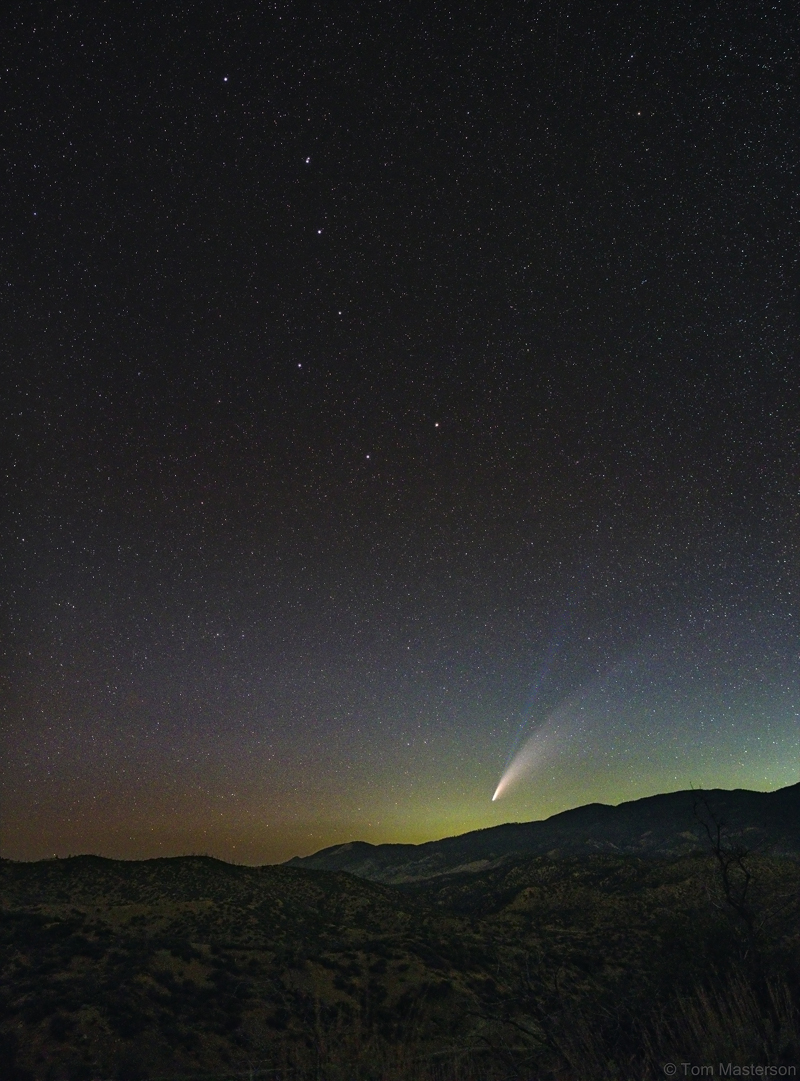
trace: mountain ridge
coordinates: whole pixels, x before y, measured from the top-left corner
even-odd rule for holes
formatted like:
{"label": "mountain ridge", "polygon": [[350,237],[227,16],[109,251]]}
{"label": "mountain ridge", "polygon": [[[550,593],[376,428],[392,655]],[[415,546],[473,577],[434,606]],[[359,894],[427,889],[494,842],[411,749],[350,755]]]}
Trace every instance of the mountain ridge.
{"label": "mountain ridge", "polygon": [[445,874],[486,869],[509,856],[554,854],[565,856],[607,854],[653,857],[678,856],[710,846],[706,826],[714,830],[719,823],[725,837],[751,849],[800,858],[800,783],[768,792],[745,789],[695,789],[653,795],[615,805],[594,802],[564,811],[545,819],[519,823],[507,823],[415,845],[398,843],[376,845],[363,841],[352,841],[326,848],[309,856],[292,858],[283,865],[316,870],[344,871],[372,881],[395,884],[417,881]]}

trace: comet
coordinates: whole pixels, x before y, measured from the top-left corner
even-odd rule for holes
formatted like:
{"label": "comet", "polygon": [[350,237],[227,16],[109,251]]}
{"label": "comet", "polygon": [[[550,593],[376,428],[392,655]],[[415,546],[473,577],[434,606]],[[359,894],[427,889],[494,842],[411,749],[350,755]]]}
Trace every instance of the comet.
{"label": "comet", "polygon": [[571,695],[552,711],[542,725],[531,735],[514,755],[504,771],[492,797],[493,803],[506,795],[523,780],[568,748],[577,746],[579,753],[585,753],[589,737],[596,722],[598,708],[609,685],[630,661],[620,661]]}
{"label": "comet", "polygon": [[531,714],[542,692],[549,680],[553,669],[561,653],[562,643],[570,623],[573,609],[580,598],[582,589],[575,597],[568,599],[554,626],[548,646],[536,672],[529,691],[525,707],[521,712],[521,718],[506,763],[507,772],[516,758],[525,732],[530,726]]}
{"label": "comet", "polygon": [[549,759],[557,749],[557,738],[560,726],[555,715],[526,741],[513,758],[501,777],[492,798],[492,802],[499,800],[527,776],[542,766],[545,760]]}
{"label": "comet", "polygon": [[512,760],[510,764],[503,774],[492,797],[492,802],[497,801],[524,776],[532,772],[541,756],[542,742],[537,738],[538,734],[529,738]]}

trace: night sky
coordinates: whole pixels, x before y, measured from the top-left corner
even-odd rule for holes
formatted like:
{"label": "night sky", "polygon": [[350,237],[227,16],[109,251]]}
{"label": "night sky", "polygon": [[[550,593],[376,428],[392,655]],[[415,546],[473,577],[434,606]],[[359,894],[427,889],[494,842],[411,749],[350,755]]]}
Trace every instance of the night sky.
{"label": "night sky", "polygon": [[[3,178],[0,193],[2,372],[2,713],[0,854],[25,859],[89,851],[128,858],[202,851],[241,862],[272,862],[352,839],[417,842],[511,820],[529,820],[596,800],[613,802],[696,785],[772,789],[800,780],[798,233],[798,19],[793,5],[762,2],[376,2],[135,4],[79,1],[10,4],[2,19]],[[516,762],[500,799],[491,799],[509,763]]]}

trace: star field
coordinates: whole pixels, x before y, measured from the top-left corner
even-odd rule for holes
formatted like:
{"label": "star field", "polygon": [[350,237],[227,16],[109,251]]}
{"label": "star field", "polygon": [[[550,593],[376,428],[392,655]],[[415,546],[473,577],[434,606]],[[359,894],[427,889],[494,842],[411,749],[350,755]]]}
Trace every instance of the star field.
{"label": "star field", "polygon": [[[800,694],[798,623],[797,21],[788,7],[766,3],[581,4],[297,4],[89,5],[16,4],[3,15],[4,179],[1,193],[3,631],[0,853],[17,859],[87,851],[134,857],[196,851],[249,862],[276,861],[344,840],[419,841],[599,800],[610,802],[696,785],[771,789],[798,781]],[[491,799],[511,755],[538,731],[548,751],[501,801]]]}

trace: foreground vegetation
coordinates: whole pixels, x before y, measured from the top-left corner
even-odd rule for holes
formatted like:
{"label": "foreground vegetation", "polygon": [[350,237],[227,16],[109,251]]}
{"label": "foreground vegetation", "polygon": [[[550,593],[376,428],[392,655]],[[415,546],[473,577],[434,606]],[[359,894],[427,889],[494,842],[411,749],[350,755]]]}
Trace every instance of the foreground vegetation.
{"label": "foreground vegetation", "polygon": [[607,856],[570,859],[515,857],[479,874],[452,875],[401,887],[379,885],[344,874],[279,867],[247,868],[199,857],[129,863],[83,857],[29,864],[1,863],[0,1077],[13,1081],[90,1081],[95,1078],[259,1077],[444,1081],[510,1078],[584,1080],[661,1077],[664,1062],[800,1064],[800,865],[789,859],[718,850],[665,861]]}

